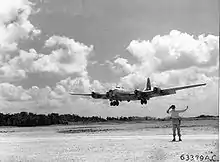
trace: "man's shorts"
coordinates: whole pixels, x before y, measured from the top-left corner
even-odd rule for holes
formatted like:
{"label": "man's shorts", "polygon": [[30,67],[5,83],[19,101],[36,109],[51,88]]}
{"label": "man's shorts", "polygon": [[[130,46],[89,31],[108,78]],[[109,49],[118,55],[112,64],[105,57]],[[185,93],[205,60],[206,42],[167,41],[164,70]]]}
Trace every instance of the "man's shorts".
{"label": "man's shorts", "polygon": [[175,125],[180,125],[181,123],[181,119],[179,118],[172,118],[172,124]]}

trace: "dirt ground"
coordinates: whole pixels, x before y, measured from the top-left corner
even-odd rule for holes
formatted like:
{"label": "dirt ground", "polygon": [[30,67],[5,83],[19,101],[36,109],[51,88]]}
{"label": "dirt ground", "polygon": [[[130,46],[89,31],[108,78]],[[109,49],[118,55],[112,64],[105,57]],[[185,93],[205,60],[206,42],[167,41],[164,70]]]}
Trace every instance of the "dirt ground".
{"label": "dirt ground", "polygon": [[[219,157],[218,156],[218,120],[214,121],[199,121],[183,124],[182,131],[182,142],[171,142],[172,138],[172,131],[167,122],[163,125],[159,122],[151,124],[147,123],[119,124],[103,125],[59,126],[42,127],[22,128],[12,128],[0,127],[0,161],[8,162],[9,161],[34,161],[38,162],[45,161],[51,162],[60,161],[96,161],[105,162],[116,161],[120,162],[124,161],[151,162],[164,161],[168,162],[197,161],[218,161]],[[207,124],[200,125],[204,122]],[[168,124],[168,128],[164,125]]]}

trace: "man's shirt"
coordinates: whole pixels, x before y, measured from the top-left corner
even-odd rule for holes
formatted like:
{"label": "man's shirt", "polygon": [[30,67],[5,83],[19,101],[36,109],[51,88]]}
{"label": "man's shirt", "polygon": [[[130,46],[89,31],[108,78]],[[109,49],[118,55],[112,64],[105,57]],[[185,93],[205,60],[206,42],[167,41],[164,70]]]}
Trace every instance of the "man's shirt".
{"label": "man's shirt", "polygon": [[185,112],[187,109],[181,110],[173,110],[173,109],[168,112],[171,114],[171,118],[180,118],[179,113]]}

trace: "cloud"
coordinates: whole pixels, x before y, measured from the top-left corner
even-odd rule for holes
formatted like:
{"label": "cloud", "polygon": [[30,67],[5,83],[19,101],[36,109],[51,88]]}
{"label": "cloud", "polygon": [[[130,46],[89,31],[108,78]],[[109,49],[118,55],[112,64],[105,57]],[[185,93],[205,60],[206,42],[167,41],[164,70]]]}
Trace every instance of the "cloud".
{"label": "cloud", "polygon": [[[25,89],[21,86],[16,86],[12,84],[8,83],[0,83],[0,98],[2,107],[1,110],[8,112],[6,107],[12,107],[13,112],[16,112],[22,109],[22,111],[28,111],[40,113],[48,113],[52,112],[67,113],[65,112],[74,113],[78,113],[82,115],[100,114],[98,111],[94,112],[95,108],[98,109],[102,109],[103,105],[103,100],[97,101],[93,101],[92,99],[86,98],[74,97],[69,94],[69,92],[73,92],[90,93],[90,89],[95,90],[99,90],[104,89],[102,85],[99,81],[95,80],[91,82],[88,78],[84,77],[79,77],[72,79],[69,76],[68,78],[61,80],[53,87],[48,86],[41,88],[34,86],[28,89]],[[101,115],[104,115],[104,111],[103,109]],[[17,110],[14,108],[17,103]]]}
{"label": "cloud", "polygon": [[217,76],[212,76],[208,77],[205,72],[203,68],[203,70],[198,68],[199,67],[192,67],[188,68],[179,70],[173,70],[165,71],[160,73],[156,73],[152,74],[152,80],[153,80],[158,84],[164,86],[181,85],[189,84],[204,83],[210,81],[211,78]]}
{"label": "cloud", "polygon": [[56,100],[59,101],[63,101],[69,98],[70,98],[70,92],[83,93],[91,93],[91,90],[98,91],[103,89],[104,88],[102,84],[97,80],[95,80],[92,82],[86,77],[78,77],[73,79],[69,77],[68,78],[58,81],[54,87],[45,86],[45,88],[40,88],[36,86],[32,86],[31,88],[27,89],[25,89],[21,86],[16,86],[10,83],[0,83],[0,98],[3,98],[8,101],[15,101],[31,100],[39,104],[47,104]]}
{"label": "cloud", "polygon": [[17,44],[18,40],[22,39],[27,38],[32,35],[36,35],[40,34],[40,30],[33,26],[33,25],[28,19],[31,14],[33,10],[32,7],[33,5],[34,4],[27,0],[15,0],[17,1],[12,0],[4,1],[5,0],[0,0],[1,5],[0,8],[0,36],[1,34],[0,41],[0,51],[7,51],[16,50],[17,48]]}
{"label": "cloud", "polygon": [[14,80],[19,80],[24,78],[28,75],[25,74],[28,72],[33,72],[34,70],[33,63],[42,55],[38,55],[34,49],[30,49],[29,52],[22,50],[19,51],[19,55],[12,58],[13,59],[8,59],[8,61],[5,61],[0,68],[0,76],[2,81],[6,80],[10,81],[11,80],[16,81]]}
{"label": "cloud", "polygon": [[128,64],[128,60],[123,58],[118,57],[120,58],[118,58],[113,62],[119,66],[113,66],[115,65],[111,66],[114,67],[114,70],[117,70],[117,67],[119,71],[120,69],[120,72],[128,73],[135,72],[133,71],[137,68],[135,67],[137,66]]}
{"label": "cloud", "polygon": [[1,83],[0,86],[0,92],[1,98],[6,100],[9,101],[23,101],[31,99],[31,96],[28,95],[24,89],[20,86],[17,87],[9,83]]}
{"label": "cloud", "polygon": [[56,84],[56,88],[62,89],[62,92],[67,92],[84,93],[91,93],[93,91],[102,93],[106,92],[106,88],[109,89],[107,88],[111,85],[106,83],[101,83],[100,81],[96,80],[91,81],[91,78],[87,77],[79,77],[72,79],[69,77],[67,78],[62,80],[57,83]]}
{"label": "cloud", "polygon": [[23,79],[27,77],[27,73],[52,72],[59,75],[65,75],[74,73],[84,77],[88,76],[87,69],[88,61],[88,57],[92,50],[93,50],[93,46],[88,47],[81,43],[77,42],[72,39],[65,37],[55,36],[51,36],[45,43],[45,47],[54,47],[59,49],[53,50],[50,54],[46,55],[47,54],[41,54],[37,53],[35,49],[30,49],[29,51],[19,50],[18,55],[12,58],[5,59],[5,62],[2,62],[2,66],[0,68],[0,76],[1,80],[10,80]]}
{"label": "cloud", "polygon": [[57,74],[62,75],[76,74],[85,78],[88,74],[87,70],[88,60],[89,56],[93,50],[93,46],[87,46],[82,43],[78,42],[73,39],[68,38],[63,36],[51,36],[45,43],[45,48],[53,48],[52,52],[48,54],[44,54],[38,53],[33,49],[26,51],[18,48],[18,44],[20,40],[31,38],[38,35],[42,32],[34,26],[29,19],[32,14],[37,14],[34,8],[35,4],[27,0],[18,0],[14,1],[12,0],[6,1],[0,0],[1,5],[0,8],[0,70],[0,82],[10,81],[9,82],[20,80],[26,78],[28,75],[28,73],[32,73],[49,72]]}
{"label": "cloud", "polygon": [[205,37],[204,35],[200,35],[197,39],[193,37],[193,36],[186,33],[182,33],[178,31],[174,30],[172,31],[171,31],[169,35],[161,36],[156,36],[152,39],[151,43],[153,46],[155,50],[155,57],[156,57],[161,60],[161,62],[158,68],[159,71],[164,71],[174,69],[182,69],[187,68],[193,66],[203,67],[204,66],[210,66],[215,64],[218,56],[219,44],[219,37],[217,36],[209,35]]}
{"label": "cloud", "polygon": [[66,74],[77,73],[82,76],[86,76],[87,72],[86,68],[88,63],[87,59],[88,55],[92,52],[93,48],[93,46],[89,47],[81,43],[77,42],[73,39],[70,39],[66,37],[56,36],[52,36],[45,42],[45,46],[48,47],[58,47],[58,49],[53,51],[52,52],[51,54],[47,55],[43,55],[41,58],[34,62],[34,67],[36,71],[42,71],[53,72],[61,74]]}
{"label": "cloud", "polygon": [[[42,32],[34,26],[30,21],[29,18],[32,13],[34,10],[33,8],[34,4],[27,0],[7,0],[9,1],[0,0],[1,5],[0,8],[0,36],[1,34],[0,41],[0,78],[1,82],[8,81],[17,80],[26,77],[26,72],[25,70],[21,68],[17,68],[17,64],[15,67],[17,57],[12,59],[12,57],[18,53],[18,42],[22,39],[32,38],[34,36],[38,35]],[[22,50],[21,53],[23,52]]]}
{"label": "cloud", "polygon": [[[169,78],[179,78],[178,82],[172,81],[176,84],[190,83],[190,75],[185,74],[198,75],[203,75],[207,76],[212,75],[216,75],[218,63],[219,51],[219,37],[212,35],[199,35],[197,38],[192,35],[175,30],[173,30],[167,35],[161,36],[159,35],[155,36],[151,41],[147,40],[132,40],[127,48],[130,54],[136,58],[138,62],[134,64],[129,64],[129,60],[122,58],[116,58],[114,62],[110,62],[111,68],[114,69],[120,68],[125,75],[121,77],[120,81],[124,86],[129,88],[133,88],[140,84],[142,86],[147,77],[151,77],[154,82],[159,82],[165,84],[171,83]],[[180,76],[185,75],[185,79]],[[197,81],[202,78],[197,77]]]}
{"label": "cloud", "polygon": [[90,90],[90,80],[86,77],[78,77],[74,79],[72,79],[69,77],[65,79],[60,81],[60,82],[57,83],[57,86],[59,86],[59,85],[64,87],[67,93],[69,91],[82,92],[89,92]]}

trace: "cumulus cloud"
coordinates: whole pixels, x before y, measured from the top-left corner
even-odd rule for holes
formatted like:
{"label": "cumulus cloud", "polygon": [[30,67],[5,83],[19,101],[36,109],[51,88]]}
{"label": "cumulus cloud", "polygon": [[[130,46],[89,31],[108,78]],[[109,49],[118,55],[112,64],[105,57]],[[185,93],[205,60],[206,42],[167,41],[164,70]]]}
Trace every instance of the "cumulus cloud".
{"label": "cumulus cloud", "polygon": [[53,51],[52,52],[52,53],[48,55],[45,55],[36,61],[33,66],[34,66],[35,70],[40,71],[54,72],[62,74],[78,73],[82,76],[86,76],[87,74],[86,68],[88,63],[87,58],[93,49],[93,45],[89,47],[81,43],[77,42],[73,39],[70,39],[66,37],[56,36],[52,36],[45,42],[45,46],[48,47],[56,47],[57,45],[58,49]]}
{"label": "cumulus cloud", "polygon": [[130,65],[128,62],[128,60],[120,57],[118,58],[113,62],[119,66],[114,66],[115,65],[114,64],[111,64],[111,61],[110,64],[111,65],[114,65],[111,67],[113,67],[114,70],[117,70],[117,68],[119,72],[129,73],[134,72],[134,71],[136,67],[135,65]]}
{"label": "cumulus cloud", "polygon": [[22,50],[19,51],[19,55],[14,57],[15,58],[10,59],[7,61],[3,63],[2,62],[2,67],[0,67],[0,75],[2,79],[0,80],[8,80],[12,79],[14,80],[18,79],[22,79],[26,77],[26,72],[34,71],[33,70],[33,62],[39,58],[41,56],[39,55],[38,55],[34,49],[30,49],[29,52]]}
{"label": "cumulus cloud", "polygon": [[[78,113],[81,115],[97,115],[97,113],[100,115],[104,115],[105,113],[104,109],[102,109],[103,105],[103,100],[96,101],[90,100],[92,99],[86,98],[74,97],[69,94],[69,92],[84,93],[91,93],[90,89],[91,90],[99,91],[104,88],[102,84],[98,80],[90,81],[87,77],[82,77],[72,78],[68,77],[68,78],[61,80],[53,87],[48,86],[41,88],[34,86],[28,89],[25,89],[21,86],[16,86],[12,84],[8,83],[0,83],[0,98],[2,107],[1,110],[7,112],[6,107],[14,107],[11,109],[15,112],[20,110],[25,111],[30,111],[40,113],[56,112],[63,113]],[[14,109],[16,104],[18,110]],[[102,113],[94,110],[101,110]]]}
{"label": "cumulus cloud", "polygon": [[31,99],[31,95],[30,97],[25,90],[20,86],[17,87],[9,83],[1,83],[0,86],[0,92],[1,98],[6,100],[9,101],[22,101]]}
{"label": "cumulus cloud", "polygon": [[33,25],[28,19],[33,10],[32,7],[33,5],[34,4],[27,0],[15,0],[17,1],[12,0],[4,1],[5,0],[0,0],[1,5],[0,8],[0,36],[1,34],[0,43],[0,51],[8,51],[17,49],[17,41],[24,38],[28,38],[31,35],[38,35],[40,32],[40,30],[33,26]]}
{"label": "cumulus cloud", "polygon": [[95,80],[91,81],[91,78],[87,77],[78,77],[73,79],[69,77],[56,83],[56,88],[62,89],[62,92],[68,92],[85,93],[91,93],[92,91],[99,92],[101,93],[106,91],[111,84],[105,83],[99,82],[101,81]]}
{"label": "cumulus cloud", "polygon": [[[115,61],[110,63],[113,68],[122,68],[126,75],[121,78],[121,83],[128,87],[133,88],[139,84],[143,85],[144,81],[147,77],[151,77],[155,84],[167,84],[171,83],[175,84],[192,83],[199,81],[206,76],[213,75],[217,72],[218,68],[219,46],[219,37],[212,35],[200,35],[197,37],[186,33],[182,33],[176,30],[172,30],[168,35],[161,36],[159,35],[155,36],[151,41],[139,40],[135,40],[131,41],[127,48],[131,55],[133,55],[139,62],[135,64],[129,64],[129,61],[123,58],[116,58]],[[193,76],[196,75],[197,79],[192,79]]]}
{"label": "cumulus cloud", "polygon": [[1,67],[0,70],[0,79],[2,82],[7,81],[14,81],[19,80],[26,77],[26,73],[25,71],[20,69],[16,69],[15,67],[9,65],[5,65]]}
{"label": "cumulus cloud", "polygon": [[158,68],[158,70],[162,71],[174,69],[182,69],[193,66],[198,66],[198,67],[214,65],[218,56],[219,44],[219,37],[211,35],[206,36],[202,35],[198,36],[198,38],[194,38],[193,36],[186,33],[182,33],[178,31],[174,30],[172,31],[171,31],[169,35],[161,36],[157,36],[153,38],[151,42],[154,47],[155,51],[155,56],[161,60],[161,62]]}
{"label": "cumulus cloud", "polygon": [[28,50],[30,51],[25,51],[17,48],[19,40],[24,39],[31,38],[34,36],[38,35],[42,32],[38,29],[30,22],[29,18],[31,14],[35,14],[34,8],[34,4],[28,0],[18,0],[14,1],[12,0],[6,1],[0,0],[1,5],[0,8],[0,36],[1,34],[0,43],[0,82],[9,81],[13,81],[26,78],[28,73],[50,72],[62,75],[71,74],[75,73],[83,77],[88,75],[86,70],[88,62],[88,57],[93,49],[92,45],[88,47],[82,43],[78,42],[73,39],[68,38],[63,36],[51,36],[45,43],[45,47],[53,49],[51,53],[47,54],[42,54],[38,53],[33,49]]}
{"label": "cumulus cloud", "polygon": [[65,79],[60,81],[60,82],[57,83],[57,86],[62,86],[64,87],[66,91],[84,92],[89,92],[90,86],[90,81],[89,79],[84,77],[80,77],[73,79],[72,79],[69,77]]}
{"label": "cumulus cloud", "polygon": [[[19,40],[24,39],[25,39],[38,35],[42,32],[34,26],[30,21],[29,18],[32,13],[34,10],[33,8],[34,4],[27,0],[7,0],[9,1],[0,0],[0,36],[1,34],[0,41],[0,80],[3,81],[8,81],[15,80],[26,77],[26,73],[25,69],[19,68],[17,68],[17,64],[15,67],[17,57],[12,59],[12,57],[18,53],[18,47],[17,47]],[[23,53],[23,51],[20,52]]]}
{"label": "cumulus cloud", "polygon": [[0,83],[0,98],[3,98],[8,101],[16,101],[31,100],[37,103],[42,105],[47,104],[56,100],[59,101],[67,101],[70,97],[69,93],[71,92],[82,93],[91,93],[91,90],[98,91],[103,89],[104,88],[102,84],[97,80],[95,80],[92,82],[86,77],[78,77],[73,79],[69,77],[68,78],[61,80],[53,87],[46,86],[45,88],[40,88],[36,86],[32,86],[31,88],[27,89],[25,89],[21,86],[16,86],[10,83]]}
{"label": "cumulus cloud", "polygon": [[85,77],[88,75],[87,70],[88,60],[88,56],[93,49],[93,46],[88,47],[81,43],[75,41],[66,37],[52,36],[45,42],[45,47],[58,47],[58,49],[53,50],[50,54],[46,55],[47,54],[41,54],[37,53],[34,49],[30,49],[29,51],[19,50],[18,55],[12,58],[5,59],[5,62],[2,62],[2,66],[0,68],[0,74],[1,80],[19,79],[22,79],[26,77],[28,72],[29,73],[50,72],[62,75],[77,73],[80,76]]}

